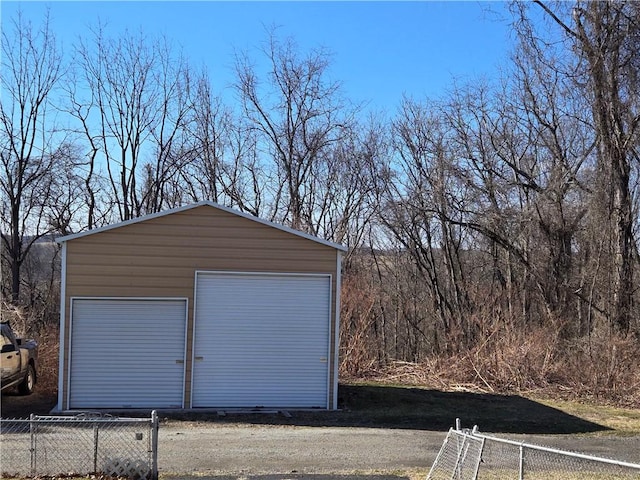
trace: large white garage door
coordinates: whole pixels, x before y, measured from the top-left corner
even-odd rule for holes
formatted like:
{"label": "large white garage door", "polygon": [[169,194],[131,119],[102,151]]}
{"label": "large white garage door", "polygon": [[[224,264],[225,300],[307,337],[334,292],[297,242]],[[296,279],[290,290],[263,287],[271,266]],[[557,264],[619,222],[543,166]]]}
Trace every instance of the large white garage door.
{"label": "large white garage door", "polygon": [[308,275],[197,273],[192,406],[197,407],[313,407],[328,408],[328,367],[330,308],[330,277],[326,275]]}
{"label": "large white garage door", "polygon": [[70,408],[181,408],[183,404],[186,310],[186,300],[130,299],[73,299],[72,304],[70,392]]}

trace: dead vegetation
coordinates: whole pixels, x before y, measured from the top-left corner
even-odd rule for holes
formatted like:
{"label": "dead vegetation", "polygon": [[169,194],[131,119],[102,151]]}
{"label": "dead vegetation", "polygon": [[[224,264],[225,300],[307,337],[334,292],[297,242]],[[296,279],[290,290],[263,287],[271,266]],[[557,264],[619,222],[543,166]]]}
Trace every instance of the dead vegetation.
{"label": "dead vegetation", "polygon": [[447,356],[436,355],[419,362],[412,362],[395,360],[378,366],[371,355],[366,361],[360,349],[359,366],[349,362],[352,358],[344,357],[341,366],[341,380],[368,381],[390,384],[419,386],[446,391],[457,391],[498,394],[522,394],[558,400],[587,401],[599,404],[635,408],[640,408],[640,371],[637,367],[637,340],[628,338],[595,336],[571,341],[558,339],[550,329],[539,328],[526,334],[503,333],[494,335],[465,352]]}

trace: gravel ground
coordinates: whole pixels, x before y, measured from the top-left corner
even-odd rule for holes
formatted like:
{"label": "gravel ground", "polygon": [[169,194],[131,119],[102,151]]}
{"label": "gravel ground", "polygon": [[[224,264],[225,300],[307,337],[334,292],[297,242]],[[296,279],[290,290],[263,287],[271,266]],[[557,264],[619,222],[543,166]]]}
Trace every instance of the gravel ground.
{"label": "gravel ground", "polygon": [[[161,426],[159,442],[159,470],[164,479],[192,475],[221,478],[237,478],[292,479],[325,477],[330,478],[366,478],[370,479],[423,478],[433,463],[446,435],[442,432],[393,429],[338,427],[313,427],[225,425],[219,426],[186,422],[176,422]],[[636,463],[640,463],[640,437],[555,435],[551,436],[539,436],[499,435],[500,437]]]}
{"label": "gravel ground", "polygon": [[[446,436],[446,432],[405,423],[397,428],[376,428],[372,425],[360,426],[333,424],[334,417],[328,417],[327,426],[305,426],[304,417],[296,424],[272,424],[267,417],[264,422],[238,421],[222,422],[216,418],[213,422],[175,419],[162,421],[159,433],[159,469],[163,480],[191,480],[195,477],[222,480],[330,480],[424,480]],[[608,433],[540,435],[521,435],[501,433],[494,436],[640,464],[640,436],[619,436]],[[23,397],[13,394],[3,394],[0,409],[3,418],[27,418],[30,413],[47,414],[55,404],[55,396],[38,391],[31,396]],[[270,419],[287,423],[290,419]],[[469,412],[481,407],[472,405]]]}
{"label": "gravel ground", "polygon": [[233,474],[237,475],[284,474],[301,474],[352,473],[356,471],[383,471],[388,472],[421,469],[428,471],[446,435],[440,432],[341,427],[228,426],[177,424],[161,425],[159,441],[159,468],[161,474],[170,473],[208,475]]}

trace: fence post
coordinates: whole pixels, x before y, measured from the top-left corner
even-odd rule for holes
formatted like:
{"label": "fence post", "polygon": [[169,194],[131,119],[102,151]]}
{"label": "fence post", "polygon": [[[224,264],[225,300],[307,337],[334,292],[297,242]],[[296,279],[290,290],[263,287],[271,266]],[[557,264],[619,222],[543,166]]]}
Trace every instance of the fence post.
{"label": "fence post", "polygon": [[36,435],[35,428],[35,414],[31,413],[30,416],[30,453],[31,471],[31,475],[36,475],[36,442],[35,433]]}
{"label": "fence post", "polygon": [[151,428],[152,462],[152,480],[158,480],[158,443],[159,421],[158,416],[156,410],[151,411]]}
{"label": "fence post", "polygon": [[98,474],[98,448],[99,434],[99,430],[98,423],[94,421],[93,431],[94,429],[94,445],[93,466],[94,466],[93,470],[94,474]]}
{"label": "fence post", "polygon": [[519,480],[523,480],[524,478],[524,443],[521,443],[519,447]]}
{"label": "fence post", "polygon": [[[476,464],[474,473],[473,478],[473,480],[477,480],[479,475],[479,473],[480,465],[482,461],[482,457],[484,450],[485,443],[485,439],[483,437],[481,440],[481,445],[479,451],[479,460]],[[474,428],[472,434],[475,434],[477,431],[477,426],[474,426]]]}

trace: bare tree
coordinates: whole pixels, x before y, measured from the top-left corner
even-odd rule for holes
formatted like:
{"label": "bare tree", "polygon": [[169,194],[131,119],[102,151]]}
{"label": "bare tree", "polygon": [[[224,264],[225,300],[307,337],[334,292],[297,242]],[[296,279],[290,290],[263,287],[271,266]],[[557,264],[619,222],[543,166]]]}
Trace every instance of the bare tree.
{"label": "bare tree", "polygon": [[51,97],[64,72],[61,56],[54,36],[50,29],[47,16],[39,27],[35,28],[18,15],[10,29],[2,29],[2,70],[1,83],[3,94],[0,106],[0,187],[2,193],[2,212],[0,227],[2,243],[2,258],[9,266],[11,273],[10,297],[14,304],[20,303],[21,268],[30,250],[39,239],[55,230],[59,222],[52,215],[64,188],[67,162],[64,141],[56,131],[52,113]]}
{"label": "bare tree", "polygon": [[83,74],[77,72],[78,66],[72,63],[69,74],[68,83],[63,87],[66,92],[66,105],[63,110],[75,121],[76,127],[70,130],[76,135],[77,140],[76,144],[78,150],[75,155],[77,162],[74,169],[83,186],[76,198],[80,201],[81,205],[74,216],[77,230],[92,229],[102,225],[108,220],[110,211],[110,203],[106,194],[106,178],[101,174],[100,163],[101,140],[99,134],[91,123],[92,113],[95,107],[93,94],[89,92],[81,95]]}
{"label": "bare tree", "polygon": [[378,209],[377,196],[390,177],[388,135],[385,127],[378,121],[372,118],[365,124],[354,123],[350,129],[345,129],[343,137],[330,147],[323,159],[314,170],[309,182],[311,194],[308,201],[304,206],[305,218],[313,218],[312,233],[348,246],[352,250],[361,246],[369,225]]}
{"label": "bare tree", "polygon": [[315,50],[301,57],[292,39],[281,42],[271,33],[264,53],[269,63],[270,72],[267,81],[262,84],[254,67],[246,56],[238,56],[236,63],[237,78],[236,87],[248,124],[259,134],[258,147],[271,157],[275,165],[274,176],[277,180],[276,190],[273,195],[271,218],[284,222],[295,228],[312,232],[315,228],[314,221],[307,206],[313,202],[312,179],[316,171],[325,160],[328,149],[342,137],[349,121],[339,95],[339,84],[328,80],[329,54],[323,50]]}
{"label": "bare tree", "polygon": [[151,125],[151,137],[155,151],[151,160],[145,162],[145,183],[140,193],[140,201],[143,206],[143,213],[154,213],[166,208],[178,207],[182,200],[179,195],[171,194],[170,184],[174,185],[173,192],[180,189],[175,184],[180,177],[180,171],[185,169],[191,158],[183,153],[188,147],[189,140],[188,127],[194,106],[192,81],[190,69],[186,61],[182,56],[175,58],[168,43],[164,38],[158,47],[153,81],[158,89],[157,114],[157,121]]}
{"label": "bare tree", "polygon": [[164,40],[150,41],[145,36],[126,33],[115,39],[107,38],[102,28],[97,27],[91,44],[81,41],[77,49],[79,71],[83,74],[82,83],[92,93],[89,99],[72,98],[74,115],[82,124],[90,147],[90,156],[98,153],[104,160],[112,202],[116,206],[119,219],[125,220],[167,207],[163,189],[166,183],[180,169],[182,158],[175,152],[182,152],[181,146],[191,105],[189,68],[184,59],[174,55],[170,47]]}
{"label": "bare tree", "polygon": [[244,211],[259,217],[262,213],[263,198],[269,187],[269,180],[265,175],[265,169],[257,155],[255,131],[234,115],[212,91],[210,81],[207,75],[203,73],[197,81],[190,128],[189,155],[192,159],[187,168],[182,169],[182,181],[187,188],[189,198],[195,201],[206,199]]}
{"label": "bare tree", "polygon": [[519,282],[523,308],[522,318],[532,319],[528,290],[541,292],[537,302],[545,307],[540,321],[557,322],[559,331],[567,328],[566,319],[575,315],[579,298],[573,294],[579,289],[574,278],[573,258],[574,241],[587,211],[585,200],[588,192],[583,171],[592,164],[594,147],[593,136],[583,118],[584,106],[580,95],[557,73],[553,75],[537,63],[539,58],[519,49],[514,66],[514,71],[507,85],[488,93],[483,87],[468,87],[457,91],[450,105],[443,114],[448,119],[455,134],[452,138],[459,162],[458,170],[474,202],[465,202],[469,223],[462,224],[481,233],[489,243],[494,266],[494,279],[508,290],[509,310],[513,316],[515,267],[521,269]]}
{"label": "bare tree", "polygon": [[632,207],[631,176],[632,164],[637,158],[636,146],[640,122],[640,106],[637,100],[640,95],[640,85],[638,74],[640,67],[637,54],[640,34],[640,10],[636,2],[577,2],[571,12],[536,1],[546,15],[559,26],[568,45],[576,54],[578,78],[586,85],[586,92],[591,102],[593,123],[597,137],[598,154],[603,186],[608,189],[608,213],[611,219],[612,241],[612,272],[613,294],[611,321],[620,332],[628,334],[633,314],[633,286],[635,266],[633,230],[634,220]]}
{"label": "bare tree", "polygon": [[444,345],[448,351],[454,351],[474,334],[466,328],[465,317],[473,307],[466,291],[466,281],[461,256],[464,233],[456,204],[464,189],[455,172],[449,132],[437,104],[422,104],[406,99],[394,124],[392,141],[398,158],[398,167],[394,182],[387,185],[386,199],[381,217],[382,222],[411,258],[416,262],[417,270],[429,290],[431,315],[443,334]]}

